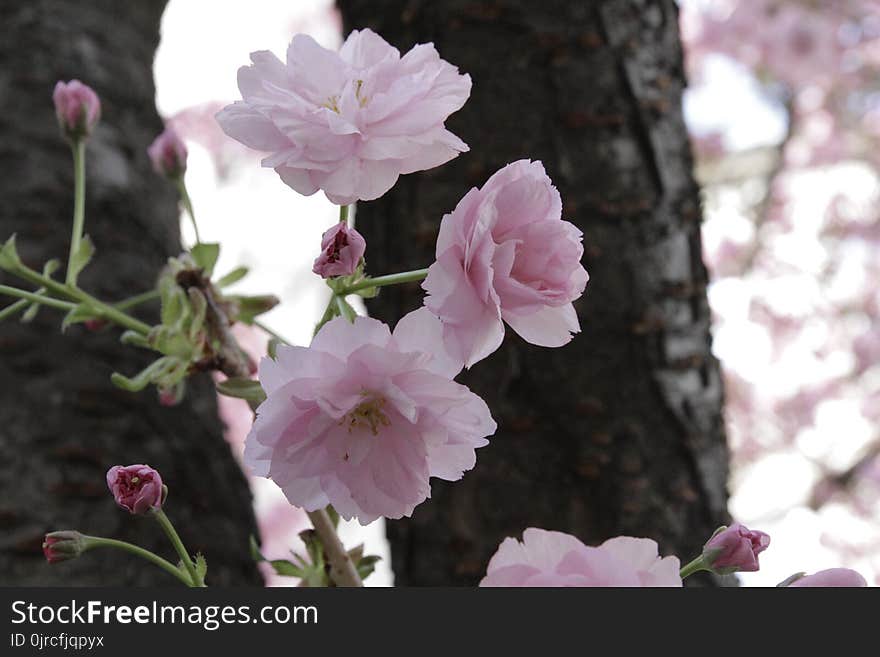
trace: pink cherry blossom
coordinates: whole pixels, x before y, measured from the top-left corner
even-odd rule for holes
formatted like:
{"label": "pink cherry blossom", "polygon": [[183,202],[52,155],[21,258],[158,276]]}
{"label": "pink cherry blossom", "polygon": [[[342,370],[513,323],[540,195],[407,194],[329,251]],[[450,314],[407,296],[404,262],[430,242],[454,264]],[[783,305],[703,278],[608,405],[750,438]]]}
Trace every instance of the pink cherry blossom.
{"label": "pink cherry blossom", "polygon": [[867,584],[864,578],[857,572],[853,570],[845,568],[833,568],[816,572],[816,573],[796,579],[789,587],[866,587]]}
{"label": "pink cherry blossom", "polygon": [[731,526],[723,528],[710,538],[705,545],[703,551],[704,560],[713,570],[729,572],[740,571],[753,572],[759,570],[759,564],[758,555],[768,547],[770,542],[770,536],[763,532],[749,529],[736,521]]}
{"label": "pink cherry blossom", "polygon": [[436,260],[422,286],[429,293],[425,305],[442,320],[449,350],[469,367],[498,349],[503,339],[505,322],[526,341],[540,346],[559,347],[570,341],[571,334],[581,329],[572,301],[581,297],[589,276],[580,262],[583,252],[581,231],[561,217],[561,199],[540,162],[521,160],[508,165],[493,175],[481,189],[473,188],[442,221],[436,248]]}
{"label": "pink cherry blossom", "polygon": [[263,166],[274,168],[285,183],[303,195],[311,195],[320,188],[332,202],[340,205],[379,198],[393,186],[399,175],[437,167],[469,149],[467,145],[443,126],[449,115],[461,108],[470,95],[471,79],[440,58],[433,44],[419,44],[401,57],[399,51],[369,29],[351,32],[338,53],[319,46],[309,35],[295,35],[288,49],[286,64],[267,51],[251,53],[253,65],[239,68],[238,81],[243,100],[228,106],[217,114],[217,119],[226,134],[253,149],[272,153],[263,160]]}
{"label": "pink cherry blossom", "polygon": [[259,379],[268,397],[257,410],[257,417],[245,444],[244,461],[254,474],[275,480],[290,502],[311,512],[331,504],[346,520],[355,517],[364,525],[379,517],[398,518],[411,515],[414,508],[430,496],[429,477],[456,480],[475,465],[475,449],[489,443],[485,438],[497,428],[484,401],[452,379],[463,366],[443,351],[440,322],[428,311],[420,308],[401,319],[392,334],[385,323],[359,316],[353,323],[338,317],[321,328],[309,347],[279,346],[276,361],[265,357],[259,366]]}
{"label": "pink cherry blossom", "polygon": [[315,261],[313,267],[313,272],[324,278],[351,275],[356,269],[366,250],[366,242],[359,232],[347,226],[344,222],[339,222],[322,235],[321,254]]}
{"label": "pink cherry blossom", "polygon": [[523,533],[523,542],[506,537],[489,563],[486,576],[479,584],[485,587],[681,587],[682,581],[679,575],[680,564],[678,558],[673,556],[660,558],[657,543],[650,539],[621,536],[607,540],[597,547],[589,547],[573,536],[564,533],[528,527]]}
{"label": "pink cherry blossom", "polygon": [[163,501],[163,484],[160,474],[148,465],[136,464],[127,466],[114,466],[107,471],[106,479],[108,486],[118,505],[133,514],[143,514],[153,508],[161,508]]}
{"label": "pink cherry blossom", "polygon": [[75,79],[65,83],[58,80],[53,92],[53,100],[58,120],[64,134],[71,138],[79,138],[87,136],[91,133],[100,117],[101,105],[99,98],[92,88]]}
{"label": "pink cherry blossom", "polygon": [[188,152],[184,143],[171,126],[167,126],[163,132],[158,136],[147,149],[148,155],[154,170],[157,174],[170,178],[177,178],[184,174],[186,169]]}

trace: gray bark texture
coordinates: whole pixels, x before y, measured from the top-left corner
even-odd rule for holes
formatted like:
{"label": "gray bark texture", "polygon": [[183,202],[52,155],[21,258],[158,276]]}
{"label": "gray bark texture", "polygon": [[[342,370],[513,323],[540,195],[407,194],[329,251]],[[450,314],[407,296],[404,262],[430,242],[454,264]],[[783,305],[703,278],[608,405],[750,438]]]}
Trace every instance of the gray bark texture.
{"label": "gray bark texture", "polygon": [[[488,446],[478,451],[476,468],[457,483],[433,481],[432,499],[418,507],[411,519],[387,523],[397,585],[466,585],[478,582],[500,541],[533,526],[573,533],[590,545],[616,535],[649,536],[659,541],[662,554],[674,553],[689,561],[716,527],[726,521],[728,454],[722,418],[723,393],[718,364],[710,352],[710,315],[706,294],[707,273],[701,258],[701,205],[680,105],[685,82],[674,0],[543,1],[519,0],[396,0],[379,3],[363,0],[338,0],[346,30],[370,27],[403,51],[420,42],[434,42],[442,57],[473,77],[472,97],[446,125],[468,143],[472,151],[433,171],[406,176],[384,198],[358,206],[358,229],[367,237],[369,272],[379,274],[423,267],[431,262],[439,223],[471,186],[480,186],[499,168],[520,158],[541,159],[563,198],[564,216],[584,230],[585,265],[592,278],[576,306],[583,331],[563,349],[544,349],[527,344],[510,331],[501,349],[459,378],[487,401],[500,428]],[[416,284],[386,289],[367,305],[372,315],[391,322],[421,304],[422,292]],[[719,583],[694,576],[688,584]]]}
{"label": "gray bark texture", "polygon": [[[159,470],[171,491],[165,507],[189,548],[207,555],[209,585],[261,584],[260,577],[248,554],[248,536],[257,533],[247,483],[223,436],[212,385],[206,375],[191,382],[185,401],[176,408],[160,407],[153,389],[135,395],[114,388],[109,377],[113,370],[132,375],[149,362],[154,355],[120,344],[118,328],[92,334],[79,324],[60,334],[61,313],[43,308],[33,323],[26,326],[11,318],[0,327],[0,585],[176,585],[168,574],[132,556],[114,551],[94,551],[77,560],[47,565],[40,550],[44,532],[66,528],[131,541],[178,561],[156,522],[131,516],[116,507],[103,478],[113,464],[147,463]],[[86,230],[96,244],[97,256],[79,280],[83,288],[110,302],[149,289],[167,258],[181,251],[174,189],[151,171],[145,149],[162,127],[155,108],[152,64],[164,1],[68,0],[23,0],[0,2],[0,238],[17,232],[19,251],[25,263],[38,270],[49,257],[67,259],[73,203],[73,172],[69,148],[58,132],[51,96],[56,81],[77,78],[93,87],[102,99],[103,117],[87,148]],[[0,273],[1,283],[21,286],[21,281]],[[157,307],[144,307],[143,319],[155,319]]]}

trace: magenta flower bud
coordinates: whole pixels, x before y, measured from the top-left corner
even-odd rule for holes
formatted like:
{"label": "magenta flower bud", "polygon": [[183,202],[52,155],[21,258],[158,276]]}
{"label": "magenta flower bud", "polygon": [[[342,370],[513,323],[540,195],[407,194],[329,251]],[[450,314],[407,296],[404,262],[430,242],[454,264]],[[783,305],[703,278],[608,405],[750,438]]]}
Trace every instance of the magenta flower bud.
{"label": "magenta flower bud", "polygon": [[90,319],[85,321],[84,325],[86,329],[92,332],[97,332],[101,330],[107,326],[108,322],[103,319],[98,318],[96,319]]}
{"label": "magenta flower bud", "polygon": [[738,571],[754,572],[759,570],[758,555],[768,547],[770,542],[770,536],[763,532],[750,530],[740,523],[736,522],[730,526],[720,528],[703,547],[703,558],[707,567],[721,574],[727,574]]}
{"label": "magenta flower bud", "polygon": [[188,151],[184,143],[170,126],[166,126],[165,130],[154,140],[147,150],[149,158],[156,173],[163,176],[174,179],[183,175],[186,169]]}
{"label": "magenta flower bud", "polygon": [[314,261],[313,272],[325,278],[350,275],[355,272],[361,259],[365,253],[366,243],[361,234],[353,228],[349,228],[344,222],[339,222],[322,235],[322,254]]}
{"label": "magenta flower bud", "polygon": [[54,88],[53,99],[59,124],[65,136],[71,139],[79,139],[89,135],[100,118],[101,106],[98,96],[90,87],[74,79],[67,83],[59,81]]}
{"label": "magenta flower bud", "polygon": [[67,530],[46,533],[42,546],[43,552],[46,559],[49,563],[54,563],[79,557],[88,547],[86,541],[86,537],[76,531]]}
{"label": "magenta flower bud", "polygon": [[113,466],[107,473],[106,477],[108,486],[119,506],[133,514],[143,514],[154,508],[161,508],[164,497],[162,479],[158,472],[147,465],[137,464],[126,466]]}
{"label": "magenta flower bud", "polygon": [[787,587],[866,587],[868,582],[857,572],[853,570],[845,568],[833,568],[816,572],[811,575],[798,577],[789,583]]}

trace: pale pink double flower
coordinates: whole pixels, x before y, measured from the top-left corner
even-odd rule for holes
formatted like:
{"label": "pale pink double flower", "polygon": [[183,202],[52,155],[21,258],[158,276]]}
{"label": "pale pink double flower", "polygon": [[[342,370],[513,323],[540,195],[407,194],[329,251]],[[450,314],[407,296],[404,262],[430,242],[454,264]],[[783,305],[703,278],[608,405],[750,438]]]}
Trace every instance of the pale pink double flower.
{"label": "pale pink double flower", "polygon": [[471,79],[440,58],[432,44],[418,44],[402,57],[399,51],[369,29],[352,32],[338,52],[323,48],[307,35],[295,35],[288,49],[285,64],[267,50],[251,53],[253,65],[240,68],[237,80],[243,99],[219,111],[216,119],[226,134],[253,149],[271,153],[263,161],[263,166],[274,168],[287,185],[307,196],[321,189],[332,202],[340,205],[379,198],[393,186],[399,175],[437,167],[469,149],[467,145],[443,126],[448,116],[462,107],[470,94]]}
{"label": "pale pink double flower", "polygon": [[315,335],[310,347],[279,346],[276,360],[264,357],[259,366],[259,380],[268,397],[257,410],[257,417],[245,444],[244,459],[253,474],[274,479],[291,503],[312,512],[332,504],[342,517],[366,524],[381,516],[395,518],[410,515],[415,507],[430,496],[430,476],[453,481],[475,465],[475,449],[484,445],[497,428],[483,399],[451,380],[461,369],[461,363],[443,352],[440,321],[423,308],[400,319],[393,333],[383,322],[359,316],[353,324],[343,317],[330,321]]}
{"label": "pale pink double flower", "polygon": [[479,585],[485,587],[682,587],[678,557],[659,557],[657,543],[650,539],[621,536],[609,539],[597,547],[588,547],[575,537],[565,533],[528,527],[523,533],[523,542],[506,537],[489,563],[486,575]]}
{"label": "pale pink double flower", "polygon": [[580,262],[583,252],[581,230],[561,218],[562,206],[560,197],[540,162],[521,160],[508,165],[493,175],[481,189],[474,188],[460,201],[452,213],[443,216],[436,248],[436,260],[422,286],[429,293],[424,304],[442,320],[447,348],[469,367],[495,351],[502,344],[505,323],[529,343],[554,348],[566,344],[580,327],[572,302],[582,295],[589,276]]}

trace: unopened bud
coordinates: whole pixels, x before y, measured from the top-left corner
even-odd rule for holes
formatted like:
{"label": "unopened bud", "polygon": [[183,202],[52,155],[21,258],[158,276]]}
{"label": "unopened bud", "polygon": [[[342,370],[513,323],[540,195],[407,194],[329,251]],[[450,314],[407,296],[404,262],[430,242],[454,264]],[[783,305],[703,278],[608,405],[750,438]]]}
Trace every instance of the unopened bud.
{"label": "unopened bud", "polygon": [[347,276],[353,274],[365,252],[366,243],[363,237],[354,228],[350,228],[343,221],[335,225],[322,235],[322,254],[315,260],[312,271],[325,279],[340,276]]}
{"label": "unopened bud", "polygon": [[148,155],[154,170],[159,174],[172,179],[176,179],[183,175],[186,169],[188,152],[186,146],[173,129],[168,125],[163,132],[157,137],[147,149]]}
{"label": "unopened bud", "polygon": [[71,530],[62,530],[53,532],[46,534],[42,546],[43,552],[46,559],[49,563],[53,563],[76,558],[88,549],[88,545],[87,538],[79,532]]}
{"label": "unopened bud", "polygon": [[73,140],[86,137],[91,133],[100,117],[101,107],[100,101],[94,90],[79,81],[74,79],[67,83],[59,81],[56,85],[53,94],[53,99],[59,124],[65,136]]}

